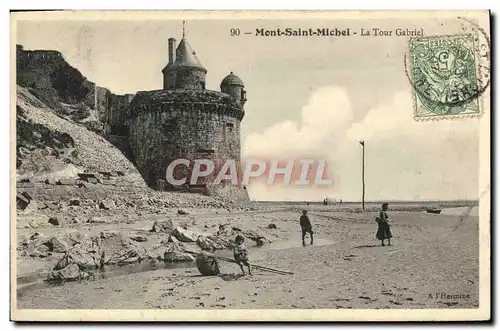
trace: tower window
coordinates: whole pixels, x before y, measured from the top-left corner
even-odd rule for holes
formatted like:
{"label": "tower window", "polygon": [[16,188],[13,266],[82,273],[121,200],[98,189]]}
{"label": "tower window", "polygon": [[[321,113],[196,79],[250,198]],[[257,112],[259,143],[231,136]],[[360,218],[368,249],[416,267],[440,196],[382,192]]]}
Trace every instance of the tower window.
{"label": "tower window", "polygon": [[213,153],[216,151],[213,149],[206,149],[200,148],[196,150],[198,151],[196,152],[201,153],[206,153],[211,154],[209,153]]}
{"label": "tower window", "polygon": [[233,128],[234,126],[234,124],[232,123],[228,123],[230,122],[226,123],[226,126],[230,128]]}

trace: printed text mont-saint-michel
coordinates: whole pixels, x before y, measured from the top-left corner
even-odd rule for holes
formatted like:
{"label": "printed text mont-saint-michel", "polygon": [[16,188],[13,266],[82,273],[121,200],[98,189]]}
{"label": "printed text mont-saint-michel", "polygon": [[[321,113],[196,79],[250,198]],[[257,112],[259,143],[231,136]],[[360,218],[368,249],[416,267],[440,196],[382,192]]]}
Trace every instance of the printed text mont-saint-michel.
{"label": "printed text mont-saint-michel", "polygon": [[358,28],[360,29],[330,27],[320,28],[292,28],[288,27],[284,28],[278,27],[273,29],[259,28],[255,28],[254,31],[242,31],[238,28],[233,28],[229,31],[232,36],[247,35],[252,35],[258,37],[349,37],[353,36],[368,37],[392,37],[396,36],[407,37],[416,37],[423,36],[424,32],[422,28],[406,28],[384,29],[374,27]]}

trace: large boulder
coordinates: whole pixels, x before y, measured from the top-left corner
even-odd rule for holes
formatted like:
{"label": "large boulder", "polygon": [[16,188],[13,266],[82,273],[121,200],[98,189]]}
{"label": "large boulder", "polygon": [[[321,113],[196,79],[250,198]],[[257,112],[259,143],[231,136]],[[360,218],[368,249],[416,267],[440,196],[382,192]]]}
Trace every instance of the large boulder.
{"label": "large boulder", "polygon": [[277,236],[269,233],[270,229],[266,228],[248,229],[242,229],[234,226],[229,230],[225,230],[225,227],[220,227],[218,232],[216,236],[211,237],[210,239],[219,245],[225,248],[230,248],[234,247],[234,240],[237,235],[241,235],[250,240],[254,241],[258,247],[267,243],[271,243]]}
{"label": "large boulder", "polygon": [[155,221],[151,230],[152,232],[163,233],[167,233],[167,236],[168,235],[172,234],[177,226],[177,222],[173,219],[169,218],[168,219],[160,220]]}
{"label": "large boulder", "polygon": [[21,242],[18,248],[23,251],[22,255],[33,257],[45,257],[50,256],[52,252],[59,253],[63,253],[67,251],[69,247],[67,243],[60,239],[56,237],[47,237],[39,233],[35,233],[27,239]]}
{"label": "large boulder", "polygon": [[209,237],[199,236],[196,242],[199,247],[204,250],[212,250],[214,245],[213,241],[208,238]]}
{"label": "large boulder", "polygon": [[17,248],[25,253],[22,254],[33,257],[45,257],[49,255],[49,252],[60,253],[65,253],[73,246],[83,241],[85,237],[81,232],[76,231],[57,235],[55,236],[47,237],[39,233],[34,234],[28,238],[21,241]]}
{"label": "large boulder", "polygon": [[195,260],[195,259],[191,254],[184,252],[183,248],[184,247],[180,245],[175,243],[167,243],[165,249],[163,256],[163,261],[168,262],[190,262]]}
{"label": "large boulder", "polygon": [[50,249],[49,248],[46,244],[48,238],[43,236],[35,239],[30,239],[26,241],[21,244],[23,250],[22,255],[24,256],[44,258],[50,255],[51,255]]}
{"label": "large boulder", "polygon": [[232,242],[232,241],[230,238],[229,240],[225,238],[217,236],[212,236],[214,237],[210,237],[210,238],[214,244],[214,248],[217,249],[222,249],[231,248],[233,247]]}
{"label": "large boulder", "polygon": [[47,257],[50,253],[50,249],[46,242],[50,239],[49,238],[38,232],[32,235],[26,240],[20,243],[20,247],[19,248],[23,251],[22,255],[33,257]]}
{"label": "large boulder", "polygon": [[58,235],[58,237],[65,241],[67,243],[71,246],[81,243],[88,239],[87,235],[77,230],[69,232],[65,232],[63,235]]}
{"label": "large boulder", "polygon": [[173,237],[174,235],[179,241],[184,242],[196,242],[200,234],[193,231],[191,231],[181,227],[176,227],[173,233]]}
{"label": "large boulder", "polygon": [[197,239],[196,244],[203,250],[208,250],[208,251],[224,249],[228,247],[229,247],[229,245],[227,241],[221,238],[214,236],[206,236],[200,235]]}
{"label": "large boulder", "polygon": [[256,229],[258,230],[245,230],[241,232],[242,235],[247,238],[256,242],[257,245],[260,246],[266,243],[268,243],[272,242],[271,236],[265,231],[261,229]]}
{"label": "large boulder", "polygon": [[163,260],[163,255],[165,251],[165,246],[162,244],[156,244],[152,246],[150,250],[148,250],[147,255],[148,258],[151,259]]}
{"label": "large boulder", "polygon": [[114,265],[115,264],[126,264],[138,262],[145,258],[147,254],[146,250],[143,246],[132,240],[131,240],[129,236],[123,233],[117,233],[100,241],[100,247],[104,254],[104,264]]}
{"label": "large boulder", "polygon": [[170,247],[174,242],[173,242],[169,240],[162,240],[158,243],[152,246],[148,251],[147,256],[150,258],[154,259],[163,260],[165,251],[169,248],[172,250],[174,250],[183,251],[185,248],[185,244],[181,243],[174,238],[175,239],[175,243],[175,247]]}
{"label": "large boulder", "polygon": [[49,247],[49,251],[59,253],[64,253],[70,248],[69,244],[57,237],[51,237],[43,244]]}
{"label": "large boulder", "polygon": [[48,280],[55,281],[68,281],[87,278],[89,277],[89,274],[80,270],[80,268],[75,264],[70,264],[65,267],[65,268],[58,270],[51,271],[48,276]]}
{"label": "large boulder", "polygon": [[146,249],[136,242],[131,240],[126,234],[119,232],[109,231],[98,236],[94,236],[76,245],[67,251],[63,258],[56,265],[55,270],[62,269],[73,263],[79,266],[82,270],[86,269],[97,268],[103,265],[119,265],[139,262],[147,256]]}
{"label": "large boulder", "polygon": [[58,262],[54,268],[54,270],[59,270],[63,269],[72,264],[76,264],[81,270],[97,268],[103,265],[104,263],[103,257],[104,251],[101,251],[98,242],[97,237],[93,237],[85,241],[76,245],[67,251],[63,257]]}

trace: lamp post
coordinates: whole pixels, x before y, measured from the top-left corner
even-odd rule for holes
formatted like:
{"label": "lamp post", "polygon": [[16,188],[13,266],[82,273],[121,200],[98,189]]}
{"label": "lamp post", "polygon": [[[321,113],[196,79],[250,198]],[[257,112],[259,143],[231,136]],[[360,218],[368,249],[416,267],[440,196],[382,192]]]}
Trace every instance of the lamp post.
{"label": "lamp post", "polygon": [[365,141],[361,141],[359,142],[362,146],[362,209],[364,212],[365,208],[365,177],[364,170],[365,160],[364,162],[365,154]]}

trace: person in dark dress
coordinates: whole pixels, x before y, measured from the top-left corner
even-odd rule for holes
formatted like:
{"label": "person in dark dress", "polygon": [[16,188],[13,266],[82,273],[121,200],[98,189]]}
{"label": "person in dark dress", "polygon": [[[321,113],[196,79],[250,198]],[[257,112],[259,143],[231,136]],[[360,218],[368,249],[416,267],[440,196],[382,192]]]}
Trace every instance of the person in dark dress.
{"label": "person in dark dress", "polygon": [[389,218],[387,213],[388,207],[388,203],[383,203],[382,207],[382,211],[380,213],[379,217],[375,218],[378,224],[378,229],[376,234],[376,238],[382,241],[382,246],[385,246],[384,241],[386,238],[388,241],[388,245],[391,246],[391,243],[390,238],[392,238],[392,234],[390,229]]}
{"label": "person in dark dress", "polygon": [[304,209],[300,218],[300,224],[302,232],[302,243],[305,247],[305,239],[306,233],[309,233],[311,239],[310,243],[312,246],[313,242],[313,235],[312,226],[309,219],[307,215],[307,211],[305,210]]}

